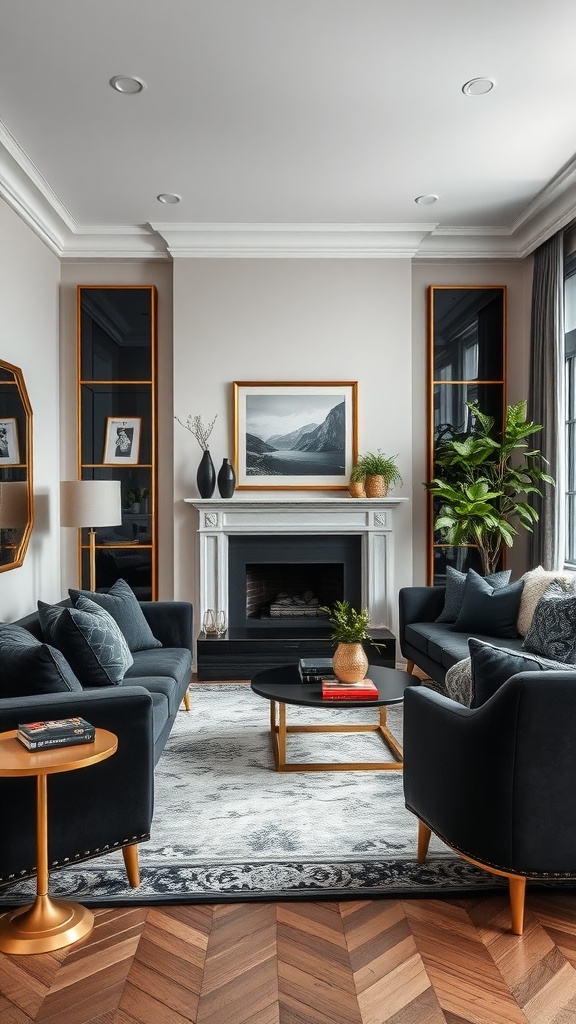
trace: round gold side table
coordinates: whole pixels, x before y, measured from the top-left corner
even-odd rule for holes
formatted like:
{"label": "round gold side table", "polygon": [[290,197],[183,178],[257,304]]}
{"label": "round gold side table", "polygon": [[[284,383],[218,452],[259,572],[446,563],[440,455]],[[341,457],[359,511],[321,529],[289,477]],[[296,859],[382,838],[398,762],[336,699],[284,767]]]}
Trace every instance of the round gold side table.
{"label": "round gold side table", "polygon": [[76,770],[102,761],[113,755],[117,749],[118,742],[115,734],[103,729],[96,729],[94,742],[64,746],[40,751],[29,751],[17,740],[15,731],[0,733],[0,777],[36,776],[36,832],[37,894],[34,903],[0,916],[0,951],[11,954],[48,952],[72,944],[90,933],[94,924],[92,911],[76,903],[53,899],[48,894],[49,875],[48,864],[47,775]]}

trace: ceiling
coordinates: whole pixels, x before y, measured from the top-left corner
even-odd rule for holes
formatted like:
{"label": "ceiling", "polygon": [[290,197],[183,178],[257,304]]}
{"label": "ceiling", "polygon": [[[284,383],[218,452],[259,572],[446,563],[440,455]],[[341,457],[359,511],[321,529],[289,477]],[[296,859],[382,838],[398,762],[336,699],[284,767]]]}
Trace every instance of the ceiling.
{"label": "ceiling", "polygon": [[[570,0],[381,0],[50,0],[0,0],[0,194],[60,257],[164,257],[183,255],[309,255],[521,258],[576,214],[576,2]],[[137,95],[119,95],[108,83],[118,74],[141,77],[146,87]],[[496,85],[488,95],[468,96],[461,89],[469,79],[491,77]],[[156,196],[168,192],[182,196],[177,206],[161,205]],[[433,205],[416,205],[415,198],[430,193],[439,197]]]}

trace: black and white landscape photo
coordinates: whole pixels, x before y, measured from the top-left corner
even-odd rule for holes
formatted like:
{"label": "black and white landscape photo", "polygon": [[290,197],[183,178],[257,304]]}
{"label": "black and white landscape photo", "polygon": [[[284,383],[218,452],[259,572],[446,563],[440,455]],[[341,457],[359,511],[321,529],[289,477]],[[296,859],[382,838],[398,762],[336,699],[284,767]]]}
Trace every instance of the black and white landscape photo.
{"label": "black and white landscape photo", "polygon": [[244,429],[242,437],[244,446],[245,472],[248,483],[259,484],[258,478],[277,486],[346,486],[350,471],[352,411],[350,393],[337,387],[324,390],[296,386],[288,389],[250,389],[244,399]]}

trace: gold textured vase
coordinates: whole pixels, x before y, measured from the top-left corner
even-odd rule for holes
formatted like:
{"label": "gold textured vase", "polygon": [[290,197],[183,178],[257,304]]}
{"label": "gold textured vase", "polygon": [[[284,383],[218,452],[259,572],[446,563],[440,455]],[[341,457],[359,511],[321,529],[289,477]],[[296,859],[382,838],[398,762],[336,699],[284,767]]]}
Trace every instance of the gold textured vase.
{"label": "gold textured vase", "polygon": [[368,670],[369,662],[363,647],[362,643],[339,643],[333,657],[333,667],[334,673],[341,682],[359,682],[364,679]]}
{"label": "gold textured vase", "polygon": [[351,497],[362,498],[366,497],[364,485],[363,481],[351,481],[348,486],[349,493]]}
{"label": "gold textured vase", "polygon": [[386,496],[388,492],[388,487],[387,483],[382,475],[367,475],[365,479],[365,491],[367,497],[378,498]]}

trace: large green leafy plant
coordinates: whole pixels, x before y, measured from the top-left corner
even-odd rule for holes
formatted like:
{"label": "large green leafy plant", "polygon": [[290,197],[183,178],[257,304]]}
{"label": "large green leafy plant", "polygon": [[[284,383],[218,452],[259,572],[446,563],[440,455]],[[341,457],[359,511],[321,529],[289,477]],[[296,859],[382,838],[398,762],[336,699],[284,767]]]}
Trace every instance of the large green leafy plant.
{"label": "large green leafy plant", "polygon": [[527,420],[527,403],[522,401],[507,407],[502,433],[495,435],[495,419],[481,412],[476,402],[466,403],[473,416],[474,426],[468,434],[443,438],[437,446],[435,464],[446,471],[426,485],[433,496],[438,499],[439,511],[433,527],[452,545],[473,544],[479,549],[484,574],[492,573],[497,568],[503,544],[511,548],[520,527],[532,532],[534,523],[538,521],[538,513],[526,499],[531,494],[542,494],[541,487],[543,483],[554,485],[554,480],[542,468],[546,461],[539,450],[530,448],[527,439],[543,428]]}

